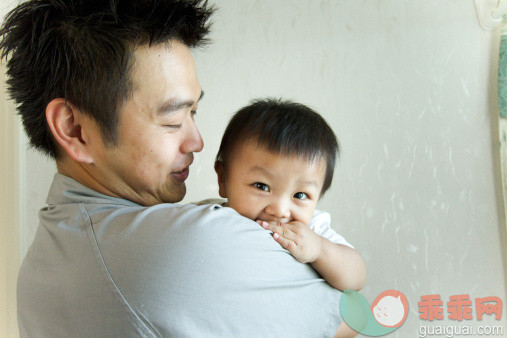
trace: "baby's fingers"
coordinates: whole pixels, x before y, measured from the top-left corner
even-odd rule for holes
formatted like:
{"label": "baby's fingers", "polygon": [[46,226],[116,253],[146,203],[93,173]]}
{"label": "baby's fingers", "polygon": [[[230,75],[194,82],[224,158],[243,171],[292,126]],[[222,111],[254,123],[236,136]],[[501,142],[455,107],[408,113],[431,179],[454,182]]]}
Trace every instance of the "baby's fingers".
{"label": "baby's fingers", "polygon": [[267,230],[274,231],[274,230],[277,225],[277,223],[273,221],[269,221],[269,222],[261,220],[259,220],[255,221],[265,229]]}
{"label": "baby's fingers", "polygon": [[274,233],[276,233],[282,237],[293,241],[295,240],[295,234],[287,225],[289,224],[283,224],[272,222],[261,221],[259,224],[264,227],[264,228],[273,232]]}
{"label": "baby's fingers", "polygon": [[281,236],[277,233],[275,233],[277,232],[273,233],[273,238],[285,249],[292,253],[292,251],[295,247],[295,243],[292,241]]}
{"label": "baby's fingers", "polygon": [[278,224],[274,221],[269,221],[271,222],[260,220],[255,221],[264,228],[268,230],[272,230],[273,227],[277,225]]}

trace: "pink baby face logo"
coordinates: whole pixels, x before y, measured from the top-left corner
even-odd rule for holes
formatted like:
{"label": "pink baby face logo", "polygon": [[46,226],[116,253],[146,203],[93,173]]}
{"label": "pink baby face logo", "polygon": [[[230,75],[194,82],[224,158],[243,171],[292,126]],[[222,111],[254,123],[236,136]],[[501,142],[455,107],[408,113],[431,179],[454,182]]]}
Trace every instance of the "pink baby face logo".
{"label": "pink baby face logo", "polygon": [[398,327],[402,325],[406,318],[408,313],[408,300],[404,294],[396,290],[386,290],[377,296],[371,306],[372,313],[376,321],[381,325],[385,327]]}

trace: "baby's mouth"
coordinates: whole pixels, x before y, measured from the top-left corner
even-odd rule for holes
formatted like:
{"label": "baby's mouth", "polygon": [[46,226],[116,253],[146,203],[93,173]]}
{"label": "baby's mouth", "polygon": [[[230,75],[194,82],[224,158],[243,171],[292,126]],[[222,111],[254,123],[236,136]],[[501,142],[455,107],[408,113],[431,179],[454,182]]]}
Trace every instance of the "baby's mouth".
{"label": "baby's mouth", "polygon": [[291,221],[291,220],[283,218],[264,217],[263,217],[260,217],[256,219],[256,221],[261,220],[259,221],[274,222],[281,224],[287,223]]}

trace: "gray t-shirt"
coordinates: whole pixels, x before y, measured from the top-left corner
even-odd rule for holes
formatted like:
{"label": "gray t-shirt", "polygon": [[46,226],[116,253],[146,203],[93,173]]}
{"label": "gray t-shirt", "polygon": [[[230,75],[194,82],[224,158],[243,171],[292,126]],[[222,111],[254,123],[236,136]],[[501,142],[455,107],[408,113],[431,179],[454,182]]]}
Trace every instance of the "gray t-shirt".
{"label": "gray t-shirt", "polygon": [[56,174],[47,199],[48,206],[39,212],[40,223],[34,240],[23,262],[18,279],[18,322],[22,336],[73,337],[147,336],[208,337],[271,336],[275,337],[332,336],[341,322],[339,311],[340,292],[332,288],[307,264],[301,264],[271,238],[270,232],[228,208],[212,205],[203,206],[166,204],[144,207],[129,201],[100,194],[61,174]]}

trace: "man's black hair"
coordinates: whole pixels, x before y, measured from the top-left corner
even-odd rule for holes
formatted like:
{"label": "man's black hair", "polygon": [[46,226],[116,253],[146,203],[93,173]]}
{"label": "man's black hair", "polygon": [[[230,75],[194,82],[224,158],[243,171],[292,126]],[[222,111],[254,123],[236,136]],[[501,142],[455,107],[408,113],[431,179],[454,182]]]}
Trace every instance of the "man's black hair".
{"label": "man's black hair", "polygon": [[234,147],[240,146],[246,141],[254,141],[260,146],[264,147],[269,151],[280,155],[302,157],[311,161],[324,159],[326,163],[326,170],[324,182],[321,192],[321,196],[327,191],[331,184],[336,160],[336,156],[339,151],[339,146],[336,136],[330,127],[320,115],[310,108],[302,104],[280,99],[260,99],[254,101],[249,105],[240,109],[231,119],[224,133],[216,159],[217,162],[222,162],[225,166]]}
{"label": "man's black hair", "polygon": [[129,98],[134,85],[130,76],[133,63],[133,53],[136,46],[146,44],[159,44],[177,40],[189,47],[196,47],[206,43],[210,27],[209,18],[215,9],[204,0],[30,0],[19,5],[8,14],[0,31],[0,53],[2,58],[7,59],[8,91],[17,104],[17,108],[32,146],[55,158],[58,154],[45,115],[46,105],[55,98],[64,98],[97,121],[106,144],[117,145],[117,130],[121,105]]}

